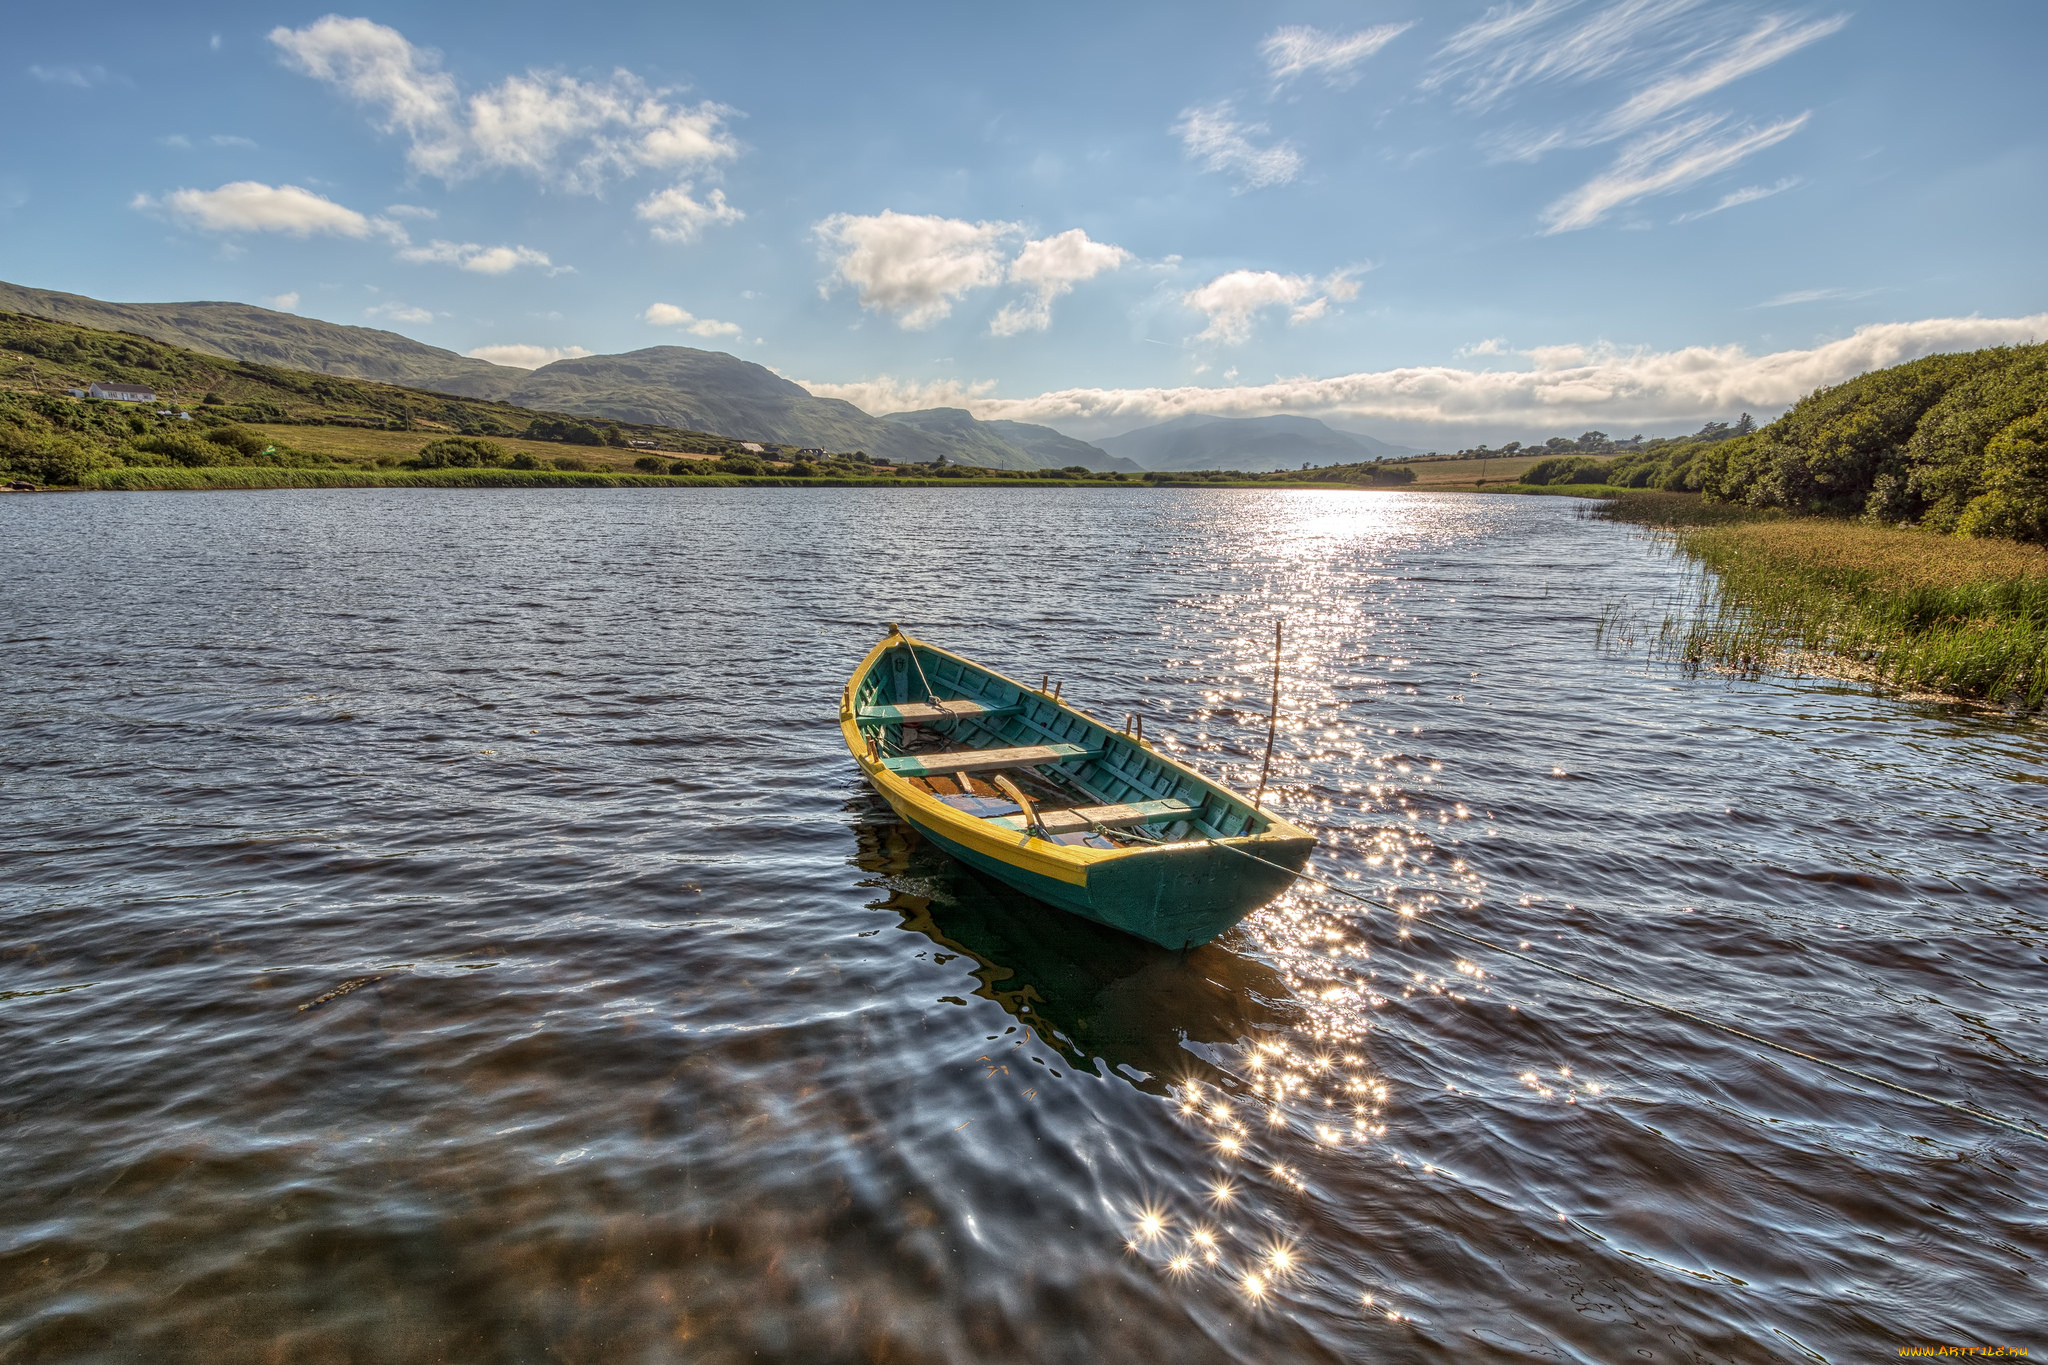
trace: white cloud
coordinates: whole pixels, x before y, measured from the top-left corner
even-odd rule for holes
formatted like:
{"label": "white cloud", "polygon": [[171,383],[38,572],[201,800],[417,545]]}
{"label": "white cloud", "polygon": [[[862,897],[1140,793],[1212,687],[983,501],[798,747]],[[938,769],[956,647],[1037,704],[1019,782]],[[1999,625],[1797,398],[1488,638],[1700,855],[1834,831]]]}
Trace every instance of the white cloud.
{"label": "white cloud", "polygon": [[364,18],[346,18],[331,14],[298,31],[279,26],[268,36],[296,69],[380,110],[383,131],[404,133],[413,141],[408,161],[419,171],[447,176],[462,158],[464,138],[459,119],[457,86],[452,76],[438,70],[438,53],[414,48],[399,32]]}
{"label": "white cloud", "polygon": [[328,235],[362,239],[376,234],[403,241],[404,231],[388,220],[368,217],[311,191],[292,185],[272,186],[253,181],[228,182],[214,190],[178,189],[159,202],[146,195],[137,195],[130,207],[145,209],[162,208],[173,217],[201,230],[220,232],[280,232],[299,237]]}
{"label": "white cloud", "polygon": [[1260,49],[1267,62],[1269,73],[1281,83],[1306,73],[1321,73],[1332,86],[1349,85],[1357,79],[1353,69],[1412,26],[1412,22],[1379,25],[1346,35],[1325,32],[1308,26],[1281,27],[1264,39]]}
{"label": "white cloud", "polygon": [[[966,407],[978,416],[1108,431],[1195,413],[1248,417],[1284,413],[1472,428],[1514,422],[1542,431],[1658,424],[1781,410],[1817,388],[1838,383],[1858,374],[1934,353],[2034,342],[2048,337],[2048,313],[2014,318],[1945,318],[1864,326],[1851,336],[1809,349],[1754,356],[1738,345],[1627,352],[1599,347],[1537,347],[1547,363],[1527,370],[1473,370],[1446,366],[1412,367],[1323,378],[1302,377],[1234,388],[1069,389],[1020,400],[955,391],[948,405]],[[805,385],[816,393],[859,401],[862,384]]]}
{"label": "white cloud", "polygon": [[232,147],[255,148],[259,145],[254,140],[244,136],[227,134],[214,134],[207,139],[211,145],[219,147]]}
{"label": "white cloud", "polygon": [[1198,161],[1205,171],[1235,175],[1244,190],[1291,182],[1299,175],[1305,163],[1299,153],[1285,140],[1262,148],[1250,139],[1270,132],[1265,124],[1241,124],[1236,121],[1232,102],[1225,100],[1206,106],[1185,109],[1171,131],[1181,138],[1187,157]]}
{"label": "white cloud", "polygon": [[375,109],[379,127],[409,138],[408,162],[417,170],[450,181],[487,170],[514,170],[572,192],[595,193],[612,178],[647,169],[706,167],[739,154],[725,124],[737,112],[715,102],[671,103],[671,91],[650,86],[629,71],[616,70],[604,81],[585,81],[558,73],[534,72],[506,77],[496,85],[463,98],[453,77],[441,70],[438,53],[414,46],[397,30],[363,19],[329,15],[302,29],[276,28],[269,36],[292,67]]}
{"label": "white cloud", "polygon": [[438,210],[402,203],[385,206],[384,214],[394,219],[408,219],[433,220],[438,218]]}
{"label": "white cloud", "polygon": [[1286,275],[1271,271],[1234,270],[1182,295],[1182,303],[1208,316],[1208,324],[1195,340],[1238,345],[1249,339],[1255,315],[1272,308],[1288,307],[1292,323],[1308,322],[1326,314],[1331,299],[1348,300],[1355,298],[1359,288],[1348,270],[1338,272],[1321,281],[1306,275]]}
{"label": "white cloud", "polygon": [[561,359],[582,358],[593,353],[579,346],[547,347],[530,344],[499,344],[477,347],[466,353],[470,357],[484,360],[496,365],[525,370],[532,370]]}
{"label": "white cloud", "polygon": [[570,267],[555,267],[546,253],[521,245],[484,246],[476,243],[457,243],[438,239],[425,246],[407,248],[398,253],[400,259],[411,262],[452,264],[467,272],[491,275],[505,274],[521,266],[531,266],[547,270],[551,274],[563,273]]}
{"label": "white cloud", "polygon": [[1682,214],[1672,220],[1674,225],[1696,220],[1736,207],[1768,198],[1805,183],[1803,177],[1792,176],[1782,178],[1771,186],[1750,186],[1731,191],[1710,207]]}
{"label": "white cloud", "polygon": [[729,205],[722,190],[712,189],[703,201],[693,198],[691,182],[683,181],[648,198],[637,206],[636,215],[650,224],[650,234],[658,240],[675,243],[694,242],[707,226],[741,221],[745,216],[743,212]]}
{"label": "white cloud", "polygon": [[192,146],[190,139],[184,134],[168,134],[156,138],[160,145],[188,151]]}
{"label": "white cloud", "polygon": [[1004,271],[1002,243],[1020,230],[1016,224],[1001,222],[974,223],[934,216],[907,215],[887,210],[871,217],[836,213],[817,224],[813,232],[832,254],[833,278],[855,289],[861,306],[894,314],[904,329],[922,329],[949,315],[953,303],[971,290],[1001,283]]}
{"label": "white cloud", "polygon": [[1458,347],[1454,354],[1460,358],[1483,356],[1494,356],[1508,353],[1508,347],[1505,338],[1495,337],[1484,339],[1478,342]]}
{"label": "white cloud", "polygon": [[875,379],[841,383],[798,381],[815,396],[842,399],[877,417],[892,412],[916,411],[937,407],[968,407],[984,399],[996,386],[996,380],[959,381],[949,380],[927,382],[903,381],[884,375]]}
{"label": "white cloud", "polygon": [[649,306],[642,319],[650,325],[680,327],[700,337],[738,336],[742,330],[738,325],[709,318],[699,318],[684,309],[670,304],[658,302]]}
{"label": "white cloud", "polygon": [[1595,225],[1611,211],[1641,198],[1675,192],[1737,165],[1751,155],[1787,139],[1808,121],[1808,113],[1761,128],[1749,127],[1730,135],[1714,136],[1724,116],[1704,115],[1645,134],[1622,148],[1611,168],[1551,204],[1542,214],[1546,236]]}
{"label": "white cloud", "polygon": [[300,300],[300,294],[294,291],[290,291],[282,293],[264,297],[262,301],[268,307],[281,311],[290,312],[295,310]]}
{"label": "white cloud", "polygon": [[1084,230],[1076,228],[1046,238],[1028,241],[1007,269],[1008,281],[1025,285],[1034,291],[1033,299],[1004,306],[991,323],[992,334],[1006,337],[1028,330],[1045,331],[1050,323],[1052,301],[1095,276],[1119,268],[1131,258],[1131,253],[1115,245],[1092,241]]}
{"label": "white cloud", "polygon": [[365,315],[402,323],[421,324],[431,323],[435,317],[431,311],[394,301],[372,306],[365,310]]}

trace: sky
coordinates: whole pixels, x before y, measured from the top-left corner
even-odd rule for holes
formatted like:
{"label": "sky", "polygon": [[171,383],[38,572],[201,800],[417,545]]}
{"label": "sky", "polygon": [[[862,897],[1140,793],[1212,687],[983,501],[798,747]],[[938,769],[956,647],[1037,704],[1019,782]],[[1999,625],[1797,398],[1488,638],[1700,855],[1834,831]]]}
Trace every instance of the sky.
{"label": "sky", "polygon": [[1816,387],[1919,354],[2048,338],[2048,111],[2038,97],[2048,11],[2038,4],[1780,4],[1727,0],[1512,0],[1508,3],[880,5],[404,4],[330,10],[273,4],[117,4],[84,21],[58,6],[16,13],[0,74],[0,279],[120,301],[236,300],[403,334],[504,365],[673,344],[724,350],[877,413],[944,404],[1100,437],[1186,413],[1295,413],[1430,448],[1597,430],[1664,435],[1749,410],[1768,417]]}

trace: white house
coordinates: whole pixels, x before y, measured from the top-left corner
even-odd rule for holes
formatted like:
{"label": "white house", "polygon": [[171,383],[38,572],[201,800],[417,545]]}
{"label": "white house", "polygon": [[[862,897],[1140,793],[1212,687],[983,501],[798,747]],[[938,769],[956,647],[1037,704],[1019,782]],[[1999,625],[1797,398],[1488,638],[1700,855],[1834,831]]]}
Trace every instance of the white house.
{"label": "white house", "polygon": [[143,386],[121,382],[106,383],[92,382],[88,390],[88,396],[93,398],[125,402],[155,403],[156,399],[155,391]]}

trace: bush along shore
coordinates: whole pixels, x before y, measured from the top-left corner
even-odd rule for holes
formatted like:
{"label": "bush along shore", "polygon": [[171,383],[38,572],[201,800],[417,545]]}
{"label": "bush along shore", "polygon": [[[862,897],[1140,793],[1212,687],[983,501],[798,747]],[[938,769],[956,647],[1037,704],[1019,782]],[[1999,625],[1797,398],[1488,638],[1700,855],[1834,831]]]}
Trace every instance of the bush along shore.
{"label": "bush along shore", "polygon": [[[1897,688],[2034,710],[2048,700],[2048,549],[2001,539],[1956,536],[1841,519],[1800,518],[1776,509],[1707,501],[1696,495],[1637,491],[1603,502],[1591,515],[1653,528],[1704,569],[1695,600],[1663,619],[1654,650],[1682,664],[1752,676],[1767,671],[1831,671]],[[1602,629],[1610,637],[1628,635],[1629,624],[1611,612]]]}

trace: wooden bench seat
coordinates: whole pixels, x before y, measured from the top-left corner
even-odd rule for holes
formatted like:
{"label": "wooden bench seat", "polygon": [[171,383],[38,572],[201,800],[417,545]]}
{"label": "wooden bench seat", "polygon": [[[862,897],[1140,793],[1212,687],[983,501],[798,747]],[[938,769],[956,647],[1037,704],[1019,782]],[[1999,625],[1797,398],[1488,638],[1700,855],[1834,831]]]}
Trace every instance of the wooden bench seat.
{"label": "wooden bench seat", "polygon": [[882,759],[883,766],[892,772],[904,777],[924,777],[1056,764],[1097,757],[1104,751],[1071,744],[1042,745],[913,754]]}
{"label": "wooden bench seat", "polygon": [[[1197,807],[1175,798],[1051,811],[1043,810],[1038,812],[1041,827],[1049,834],[1071,833],[1096,827],[1118,828],[1173,819],[1192,818],[1197,812]],[[991,818],[990,823],[1014,830],[1023,830],[1022,815]]]}
{"label": "wooden bench seat", "polygon": [[995,707],[965,699],[941,700],[937,705],[926,703],[882,704],[860,708],[858,719],[863,723],[918,723],[952,718],[975,717],[993,718],[1014,714],[1022,708],[1015,705]]}

